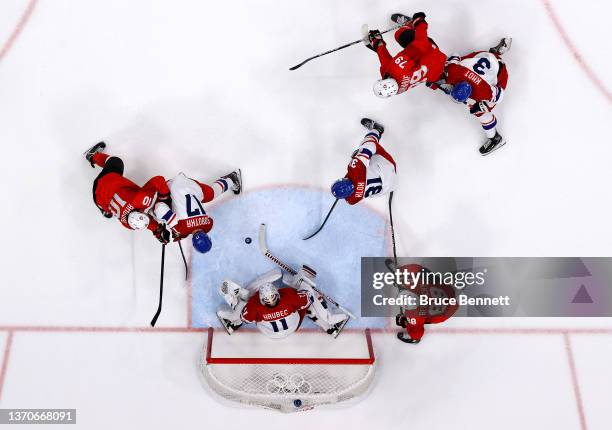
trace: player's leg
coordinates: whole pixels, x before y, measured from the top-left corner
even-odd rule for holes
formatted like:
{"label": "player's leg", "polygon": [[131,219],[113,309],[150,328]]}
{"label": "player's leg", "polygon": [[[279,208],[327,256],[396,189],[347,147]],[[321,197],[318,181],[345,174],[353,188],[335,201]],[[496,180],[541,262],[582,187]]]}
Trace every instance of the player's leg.
{"label": "player's leg", "polygon": [[103,215],[108,218],[112,218],[112,213],[106,208],[101,207],[96,200],[96,192],[100,179],[111,173],[115,173],[122,176],[124,171],[124,162],[118,157],[112,157],[102,152],[107,145],[103,142],[99,142],[87,150],[84,154],[86,159],[93,166],[91,167],[97,166],[102,168],[102,170],[94,180],[92,188],[92,195],[94,202]]}
{"label": "player's leg", "polygon": [[502,136],[497,129],[498,122],[496,116],[491,111],[494,107],[494,105],[490,106],[487,111],[480,110],[474,107],[480,104],[476,104],[470,108],[470,112],[477,118],[481,125],[487,139],[478,151],[483,155],[486,155],[502,146],[506,143]]}
{"label": "player's leg", "polygon": [[315,286],[315,279],[312,270],[302,267],[293,278],[292,282],[292,286],[302,292],[307,294],[311,305],[307,310],[306,315],[317,325],[326,332],[334,337],[338,336],[348,321],[350,317],[343,313],[332,313],[324,297],[312,288]]}
{"label": "player's leg", "polygon": [[241,319],[241,314],[243,309],[247,302],[250,295],[249,291],[229,279],[222,280],[222,283],[219,292],[226,302],[227,303],[220,306],[216,313],[221,323],[228,333],[231,334],[240,327],[243,323]]}
{"label": "player's leg", "polygon": [[203,194],[203,198],[202,202],[207,203],[219,197],[230,189],[235,194],[240,194],[242,190],[242,178],[240,169],[232,172],[217,179],[214,183],[210,185],[198,182]]}

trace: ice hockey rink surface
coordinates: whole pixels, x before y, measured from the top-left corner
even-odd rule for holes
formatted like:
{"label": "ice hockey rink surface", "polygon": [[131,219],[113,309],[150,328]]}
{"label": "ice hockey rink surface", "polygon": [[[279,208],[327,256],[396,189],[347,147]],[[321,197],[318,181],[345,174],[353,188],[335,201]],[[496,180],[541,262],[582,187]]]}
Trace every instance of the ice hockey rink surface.
{"label": "ice hockey rink surface", "polygon": [[[612,348],[612,320],[591,318],[457,318],[430,329],[418,347],[398,342],[389,320],[354,321],[351,331],[371,327],[378,368],[373,388],[357,402],[288,415],[223,402],[201,385],[198,362],[208,326],[218,327],[213,311],[220,302],[215,283],[227,275],[243,282],[271,266],[244,237],[256,238],[258,224],[267,222],[271,249],[295,266],[310,260],[321,276],[321,287],[357,311],[359,288],[352,274],[351,255],[389,256],[386,198],[369,201],[354,212],[343,206],[322,233],[309,244],[300,238],[315,229],[333,201],[328,185],[342,175],[349,155],[364,134],[358,119],[369,115],[385,124],[384,145],[397,159],[400,185],[394,199],[394,219],[399,255],[427,256],[609,256],[612,252],[609,187],[612,58],[609,54],[609,2],[601,0],[435,1],[187,1],[2,0],[0,16],[0,119],[3,238],[0,278],[0,408],[77,408],[77,428],[292,428],[485,429],[609,429]],[[477,123],[458,106],[423,87],[389,101],[375,98],[370,88],[378,73],[377,58],[362,46],[348,48],[289,73],[288,68],[306,57],[360,37],[360,25],[387,29],[389,13],[426,11],[431,35],[447,54],[487,48],[504,35],[515,39],[506,59],[510,74],[507,97],[496,111],[508,145],[485,159],[477,151],[482,136]],[[186,282],[178,248],[167,247],[164,307],[156,329],[148,326],[158,300],[160,245],[148,235],[130,232],[101,217],[91,201],[91,183],[95,175],[81,153],[98,140],[106,140],[109,152],[123,157],[127,175],[140,184],[157,173],[169,178],[182,171],[209,182],[235,168],[242,167],[246,191],[240,198],[227,197],[208,208],[215,221],[212,253],[188,256],[191,273]]]}

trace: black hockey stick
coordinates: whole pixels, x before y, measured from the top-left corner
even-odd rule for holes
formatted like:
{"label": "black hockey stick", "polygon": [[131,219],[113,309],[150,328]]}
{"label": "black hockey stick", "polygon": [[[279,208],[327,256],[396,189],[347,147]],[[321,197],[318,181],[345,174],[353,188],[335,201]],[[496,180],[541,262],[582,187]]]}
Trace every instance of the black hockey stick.
{"label": "black hockey stick", "polygon": [[[359,43],[364,42],[364,39],[361,39],[348,43],[339,47],[308,58],[300,63],[290,68],[289,70],[295,70],[312,60],[326,55],[343,49]],[[394,30],[400,27],[399,25],[388,29],[381,32],[381,34],[384,34]]]}
{"label": "black hockey stick", "polygon": [[162,244],[161,268],[160,280],[159,301],[158,308],[153,318],[150,323],[152,327],[154,327],[160,314],[162,309],[163,289],[164,274],[165,256],[165,244]]}
{"label": "black hockey stick", "polygon": [[339,200],[337,198],[331,207],[328,213],[320,227],[313,233],[307,237],[303,238],[303,240],[307,240],[313,237],[319,233],[323,228],[330,216],[335,207]]}
{"label": "black hockey stick", "polygon": [[393,191],[391,191],[389,195],[389,212],[390,222],[391,234],[393,250],[394,262],[396,268],[398,263],[397,260],[396,245],[395,240],[394,227],[392,213],[392,207]]}
{"label": "black hockey stick", "polygon": [[182,247],[180,240],[179,239],[178,243],[181,255],[184,263],[185,269],[185,280],[189,279],[188,278],[188,267],[187,263]]}
{"label": "black hockey stick", "polygon": [[[258,239],[259,245],[260,250],[264,256],[268,258],[290,274],[292,275],[296,275],[297,271],[287,264],[272,254],[267,247],[266,238],[266,226],[263,222],[260,226]],[[311,286],[313,290],[322,296],[329,302],[337,307],[353,319],[357,319],[352,313],[326,294],[314,286]]]}

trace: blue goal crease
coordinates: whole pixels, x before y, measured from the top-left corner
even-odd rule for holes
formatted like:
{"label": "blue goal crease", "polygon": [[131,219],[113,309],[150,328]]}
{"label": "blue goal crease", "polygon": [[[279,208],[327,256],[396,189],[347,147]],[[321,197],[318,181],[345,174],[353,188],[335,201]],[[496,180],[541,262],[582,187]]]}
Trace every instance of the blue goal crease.
{"label": "blue goal crease", "polygon": [[[213,243],[211,251],[206,254],[193,253],[191,266],[192,280],[192,327],[220,327],[216,314],[217,307],[224,302],[218,291],[221,281],[227,277],[244,286],[261,274],[276,266],[260,253],[257,240],[260,223],[267,224],[267,244],[273,254],[296,269],[305,263],[317,271],[317,287],[355,314],[359,314],[361,299],[360,274],[360,256],[385,256],[388,246],[385,232],[386,220],[371,210],[361,205],[350,206],[342,202],[338,204],[324,228],[317,236],[306,241],[301,239],[318,228],[334,198],[323,191],[285,186],[251,192],[213,206],[207,211],[214,220],[214,227],[210,234]],[[384,327],[385,318],[359,318],[349,323],[349,328]],[[307,318],[303,326],[314,326]]]}

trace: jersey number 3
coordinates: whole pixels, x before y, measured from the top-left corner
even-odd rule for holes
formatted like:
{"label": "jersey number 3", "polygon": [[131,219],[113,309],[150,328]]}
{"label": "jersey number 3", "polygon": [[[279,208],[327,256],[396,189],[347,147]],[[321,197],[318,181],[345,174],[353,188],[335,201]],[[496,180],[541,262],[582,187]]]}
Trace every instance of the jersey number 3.
{"label": "jersey number 3", "polygon": [[486,72],[486,70],[490,70],[491,69],[491,65],[490,61],[486,58],[480,58],[478,62],[474,64],[473,69],[474,71],[480,75],[484,75]]}

